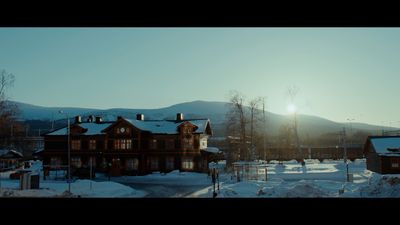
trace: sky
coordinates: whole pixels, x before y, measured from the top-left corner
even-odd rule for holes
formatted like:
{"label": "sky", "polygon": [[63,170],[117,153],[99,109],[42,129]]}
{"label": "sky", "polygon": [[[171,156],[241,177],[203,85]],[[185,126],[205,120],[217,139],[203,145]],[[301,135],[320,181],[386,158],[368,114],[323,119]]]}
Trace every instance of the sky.
{"label": "sky", "polygon": [[228,101],[230,90],[237,90],[247,98],[265,97],[267,111],[286,115],[290,99],[286,93],[289,87],[295,87],[299,90],[293,101],[298,113],[318,116],[338,122],[358,122],[382,125],[400,126],[400,105],[397,100],[400,81],[400,28],[394,28],[0,28],[0,68],[15,75],[15,84],[7,93],[11,100],[43,106],[64,106],[106,109],[111,108],[158,108],[195,100],[214,101]]}

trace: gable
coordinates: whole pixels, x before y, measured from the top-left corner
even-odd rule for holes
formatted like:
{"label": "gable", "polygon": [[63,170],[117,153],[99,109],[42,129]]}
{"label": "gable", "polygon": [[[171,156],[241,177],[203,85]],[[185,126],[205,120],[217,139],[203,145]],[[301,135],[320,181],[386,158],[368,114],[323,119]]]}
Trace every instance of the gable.
{"label": "gable", "polygon": [[[140,129],[139,129],[129,122],[129,121],[122,118],[119,119],[102,131],[103,132],[110,134],[116,135],[117,134],[123,134],[121,133],[131,134],[134,132],[140,132]],[[121,129],[122,128],[124,129]]]}

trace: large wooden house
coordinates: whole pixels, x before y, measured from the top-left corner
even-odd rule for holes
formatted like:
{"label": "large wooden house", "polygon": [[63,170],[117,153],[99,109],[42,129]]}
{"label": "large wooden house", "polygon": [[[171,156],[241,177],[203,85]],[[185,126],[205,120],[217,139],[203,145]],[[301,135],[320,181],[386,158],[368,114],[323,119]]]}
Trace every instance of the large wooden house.
{"label": "large wooden house", "polygon": [[400,173],[400,136],[369,136],[364,146],[364,154],[366,157],[367,169],[381,174],[396,174]]}
{"label": "large wooden house", "polygon": [[[77,116],[74,123],[70,126],[70,150],[71,168],[75,169],[92,167],[99,171],[109,172],[114,176],[125,174],[130,175],[143,175],[154,171],[167,172],[174,170],[204,172],[208,170],[208,164],[213,152],[208,149],[207,140],[212,133],[209,119],[201,119],[183,120],[183,114],[178,113],[175,120],[144,120],[144,114],[137,114],[135,120],[119,117],[116,121],[108,122],[102,121],[101,117],[90,117],[87,122],[82,122],[81,117]],[[45,145],[42,153],[45,172],[52,169],[66,169],[68,164],[68,128],[64,127],[44,135]]]}

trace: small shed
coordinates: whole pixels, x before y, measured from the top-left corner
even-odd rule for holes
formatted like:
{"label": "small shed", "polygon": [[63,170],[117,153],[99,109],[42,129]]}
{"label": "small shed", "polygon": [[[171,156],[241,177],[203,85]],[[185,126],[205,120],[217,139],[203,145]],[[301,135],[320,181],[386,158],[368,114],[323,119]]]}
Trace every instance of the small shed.
{"label": "small shed", "polygon": [[234,171],[234,177],[238,180],[236,181],[247,180],[261,180],[266,181],[267,179],[267,164],[263,162],[255,161],[238,161],[240,162],[235,162],[233,163]]}
{"label": "small shed", "polygon": [[400,136],[369,136],[364,146],[364,154],[366,157],[367,169],[381,174],[400,174]]}

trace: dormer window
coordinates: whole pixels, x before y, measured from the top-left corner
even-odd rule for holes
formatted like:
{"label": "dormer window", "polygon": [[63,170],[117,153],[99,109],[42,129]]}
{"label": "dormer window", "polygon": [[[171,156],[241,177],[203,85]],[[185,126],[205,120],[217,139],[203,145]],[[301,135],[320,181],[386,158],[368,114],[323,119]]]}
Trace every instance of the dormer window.
{"label": "dormer window", "polygon": [[395,152],[400,152],[400,148],[387,148],[388,151]]}

